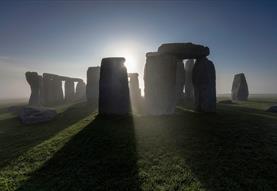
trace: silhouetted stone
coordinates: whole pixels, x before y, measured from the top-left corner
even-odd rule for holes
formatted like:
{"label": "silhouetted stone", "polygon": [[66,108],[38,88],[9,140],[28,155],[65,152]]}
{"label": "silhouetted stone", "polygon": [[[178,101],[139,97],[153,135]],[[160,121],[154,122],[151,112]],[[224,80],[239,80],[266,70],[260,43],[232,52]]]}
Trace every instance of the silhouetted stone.
{"label": "silhouetted stone", "polygon": [[98,105],[99,89],[100,70],[100,67],[89,67],[87,71],[87,78],[86,95],[88,103],[95,105]]}
{"label": "silhouetted stone", "polygon": [[158,52],[169,54],[173,55],[180,59],[192,59],[205,57],[209,55],[209,48],[204,46],[190,43],[165,43],[167,44],[163,44],[158,48]]}
{"label": "silhouetted stone", "polygon": [[57,116],[57,112],[53,109],[46,108],[40,107],[33,107],[27,106],[29,107],[24,107],[20,112],[19,117],[22,123],[25,124],[33,124],[45,122],[49,121],[53,119]]}
{"label": "silhouetted stone", "polygon": [[68,78],[69,79],[65,80],[65,87],[64,85],[65,93],[65,102],[69,103],[70,102],[74,101],[75,93],[74,85],[74,81],[72,79]]}
{"label": "silhouetted stone", "polygon": [[183,90],[184,92],[185,80],[185,72],[183,60],[177,60],[176,71],[176,87],[177,101],[179,102],[183,101],[184,97],[184,93]]}
{"label": "silhouetted stone", "polygon": [[138,73],[128,73],[129,81],[129,87],[130,95],[132,110],[134,112],[139,112],[140,108],[139,108],[141,104],[141,91],[139,87],[139,82],[138,75],[139,77]]}
{"label": "silhouetted stone", "polygon": [[81,82],[78,82],[76,86],[75,99],[78,100],[84,100],[86,96],[86,85],[83,81],[79,81]]}
{"label": "silhouetted stone", "polygon": [[56,99],[55,100],[55,95],[53,90],[54,88],[54,81],[52,75],[53,74],[44,73],[43,76],[43,105],[50,106],[48,105],[52,105],[54,104]]}
{"label": "silhouetted stone", "polygon": [[194,60],[192,59],[190,59],[186,61],[185,66],[185,95],[188,100],[192,100],[193,102],[194,96],[194,90],[192,80],[192,75],[194,64]]}
{"label": "silhouetted stone", "polygon": [[38,77],[39,81],[39,102],[41,106],[43,103],[44,97],[43,99],[44,94],[43,90],[44,92],[43,83],[43,78],[40,74]]}
{"label": "silhouetted stone", "polygon": [[99,113],[103,115],[127,115],[130,111],[130,99],[128,83],[128,79],[127,70],[124,65],[125,59],[121,57],[114,57],[110,58],[103,58],[101,64],[100,76],[99,89]]}
{"label": "silhouetted stone", "polygon": [[31,95],[29,99],[29,105],[34,106],[39,106],[40,104],[40,86],[41,84],[39,76],[37,72],[26,72],[25,75],[26,79],[30,86],[31,90]]}
{"label": "silhouetted stone", "polygon": [[238,74],[237,73],[234,77],[232,88],[232,100],[241,101],[246,101],[248,98],[249,94],[247,82],[244,74],[242,73]]}
{"label": "silhouetted stone", "polygon": [[144,70],[144,81],[145,87],[144,92],[144,96],[146,111],[147,114],[154,115],[161,115],[172,114],[175,112],[176,102],[176,75],[177,61],[175,56],[157,53],[146,53],[147,58]]}
{"label": "silhouetted stone", "polygon": [[53,79],[53,92],[54,100],[54,104],[62,104],[64,100],[62,85],[62,81],[60,77],[58,76],[53,76],[52,81]]}
{"label": "silhouetted stone", "polygon": [[193,74],[192,79],[194,88],[195,102],[195,108],[197,111],[204,112],[215,112],[216,110],[216,81],[215,68],[213,63],[206,58],[201,58],[196,60],[193,70]]}
{"label": "silhouetted stone", "polygon": [[272,106],[266,110],[268,112],[277,113],[277,106]]}

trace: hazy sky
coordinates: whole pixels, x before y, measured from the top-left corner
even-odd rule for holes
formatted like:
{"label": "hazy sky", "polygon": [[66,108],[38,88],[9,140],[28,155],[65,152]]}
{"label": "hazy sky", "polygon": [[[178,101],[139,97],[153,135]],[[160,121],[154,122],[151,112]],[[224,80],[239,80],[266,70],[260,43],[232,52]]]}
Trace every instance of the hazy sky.
{"label": "hazy sky", "polygon": [[127,59],[128,71],[139,72],[142,86],[143,71],[145,60],[145,52],[156,51],[160,44],[168,42],[191,42],[198,43],[208,46],[212,52],[208,58],[214,62],[217,74],[217,93],[230,93],[234,73],[245,72],[251,93],[277,93],[277,1],[246,1],[218,1],[214,0],[208,1],[141,1],[119,1],[115,2],[109,1],[100,2],[92,1],[73,1],[69,2],[63,1],[56,2],[52,1],[20,1],[0,1],[0,98],[11,97],[29,97],[30,90],[23,74],[29,70],[41,73],[46,72],[75,77],[80,77],[86,80],[86,71],[89,66],[100,65],[101,58],[112,56],[125,56]]}

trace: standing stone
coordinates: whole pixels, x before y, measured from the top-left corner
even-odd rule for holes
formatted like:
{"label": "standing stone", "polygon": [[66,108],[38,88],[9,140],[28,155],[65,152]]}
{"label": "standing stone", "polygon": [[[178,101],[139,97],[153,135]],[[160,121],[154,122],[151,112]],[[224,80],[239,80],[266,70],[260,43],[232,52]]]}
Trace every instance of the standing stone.
{"label": "standing stone", "polygon": [[44,92],[43,83],[43,78],[41,75],[38,76],[39,80],[39,102],[42,106],[44,98],[43,95],[44,97],[44,93],[43,90]]}
{"label": "standing stone", "polygon": [[98,106],[99,88],[100,70],[100,67],[89,67],[87,71],[87,78],[86,95],[88,103]]}
{"label": "standing stone", "polygon": [[244,73],[239,73],[241,74],[236,74],[234,77],[232,88],[232,100],[241,101],[246,101],[248,99],[249,93],[247,82],[245,77]]}
{"label": "standing stone", "polygon": [[55,99],[54,104],[62,104],[63,102],[63,97],[62,82],[59,76],[53,76],[52,81],[53,79],[53,92]]}
{"label": "standing stone", "polygon": [[76,100],[84,100],[86,96],[86,85],[83,81],[79,81],[76,86],[76,90],[75,97]]}
{"label": "standing stone", "polygon": [[128,73],[129,81],[129,88],[131,101],[132,111],[134,112],[138,112],[140,110],[141,100],[141,91],[139,87],[139,82],[138,75],[139,77],[138,73]]}
{"label": "standing stone", "polygon": [[99,89],[99,113],[105,115],[127,115],[130,111],[130,99],[128,83],[128,79],[127,70],[125,66],[124,67],[125,58],[121,57],[111,57],[109,58],[103,58],[101,64],[100,76]]}
{"label": "standing stone", "polygon": [[215,69],[214,64],[205,57],[204,58],[200,58],[196,60],[193,70],[193,74],[192,79],[194,88],[195,102],[195,109],[200,112],[215,112],[216,110],[216,80]]}
{"label": "standing stone", "polygon": [[42,90],[43,96],[42,95],[43,101],[43,105],[48,106],[50,102],[50,95],[51,91],[49,90],[51,90],[50,83],[50,79],[48,75],[44,73],[43,76],[43,92]]}
{"label": "standing stone", "polygon": [[44,73],[43,76],[43,90],[44,96],[43,94],[44,101],[44,105],[49,106],[54,105],[56,102],[56,95],[55,80],[53,78],[53,74]]}
{"label": "standing stone", "polygon": [[188,100],[193,100],[194,96],[194,90],[192,80],[192,74],[194,65],[194,61],[193,59],[189,59],[186,61],[185,68],[185,74],[186,72],[185,79],[185,95]]}
{"label": "standing stone", "polygon": [[145,105],[146,113],[152,115],[166,115],[175,113],[176,103],[176,74],[177,62],[176,57],[171,55],[158,53],[146,53],[146,62],[144,70],[144,84],[145,88],[144,91],[145,101]]}
{"label": "standing stone", "polygon": [[75,92],[74,87],[74,81],[69,78],[65,80],[65,87],[64,85],[65,93],[65,102],[69,103],[70,102],[74,101]]}
{"label": "standing stone", "polygon": [[179,59],[178,61],[177,59],[176,75],[176,90],[177,98],[177,102],[182,102],[184,98],[184,92],[183,92],[185,84],[185,73],[184,64],[182,59]]}
{"label": "standing stone", "polygon": [[26,72],[25,75],[26,79],[30,86],[31,90],[31,95],[29,99],[29,105],[34,106],[39,106],[40,104],[40,80],[39,76],[37,72]]}

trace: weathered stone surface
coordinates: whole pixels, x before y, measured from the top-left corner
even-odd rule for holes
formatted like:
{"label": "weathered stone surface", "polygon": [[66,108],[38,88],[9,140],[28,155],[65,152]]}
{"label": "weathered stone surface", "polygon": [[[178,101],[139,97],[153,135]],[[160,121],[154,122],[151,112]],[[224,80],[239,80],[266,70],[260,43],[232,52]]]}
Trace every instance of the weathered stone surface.
{"label": "weathered stone surface", "polygon": [[41,86],[40,78],[37,72],[26,72],[25,75],[26,79],[30,86],[31,90],[31,95],[29,99],[29,105],[34,106],[39,106],[40,104],[40,84]]}
{"label": "weathered stone surface", "polygon": [[182,102],[184,98],[184,94],[183,90],[184,92],[185,80],[185,72],[183,60],[177,60],[176,73],[176,90],[177,98],[177,102]]}
{"label": "weathered stone surface", "polygon": [[67,79],[65,82],[65,87],[64,85],[65,93],[65,102],[70,102],[74,101],[75,94],[74,81],[70,79]]}
{"label": "weathered stone surface", "polygon": [[193,101],[194,97],[194,90],[192,80],[192,75],[194,64],[194,60],[192,59],[190,59],[186,61],[185,66],[185,94],[186,98]]}
{"label": "weathered stone surface", "polygon": [[39,101],[40,105],[43,105],[44,96],[43,98],[44,94],[43,90],[44,92],[43,83],[43,78],[40,74],[38,77],[39,79],[39,93],[40,91],[39,96]]}
{"label": "weathered stone surface", "polygon": [[139,82],[138,75],[139,77],[138,73],[128,73],[129,81],[129,87],[131,103],[132,111],[134,112],[138,112],[140,111],[141,99],[141,91],[139,87]]}
{"label": "weathered stone surface", "polygon": [[266,111],[268,112],[277,113],[277,106],[273,106],[269,107]]}
{"label": "weathered stone surface", "polygon": [[166,115],[175,113],[176,101],[176,75],[177,61],[175,56],[168,55],[164,54],[154,53],[148,53],[144,70],[144,85],[145,83],[144,96],[146,113],[152,115]]}
{"label": "weathered stone surface", "polygon": [[129,113],[131,108],[130,105],[130,99],[128,83],[128,79],[127,70],[124,65],[125,59],[121,57],[113,57],[109,58],[103,58],[101,64],[100,76],[99,89],[99,113],[103,115],[125,115]]}
{"label": "weathered stone surface", "polygon": [[194,88],[195,104],[195,109],[200,112],[215,112],[216,110],[216,81],[215,68],[213,63],[206,58],[201,58],[196,60],[193,70],[193,74],[192,79]]}
{"label": "weathered stone surface", "polygon": [[45,122],[49,121],[53,119],[57,116],[57,112],[53,109],[46,108],[42,107],[36,107],[26,106],[28,107],[24,107],[20,112],[19,117],[22,123],[25,124],[33,124]]}
{"label": "weathered stone surface", "polygon": [[100,71],[100,67],[89,67],[87,71],[87,78],[86,95],[88,103],[92,104],[97,106],[98,105],[99,89]]}
{"label": "weathered stone surface", "polygon": [[54,104],[62,104],[64,100],[62,85],[62,82],[60,78],[58,77],[60,76],[55,76],[52,78],[53,82],[53,90]]}
{"label": "weathered stone surface", "polygon": [[238,74],[237,73],[234,77],[232,88],[232,100],[241,101],[246,101],[248,99],[249,93],[247,82],[244,74],[242,73]]}
{"label": "weathered stone surface", "polygon": [[86,97],[86,85],[83,81],[79,81],[81,82],[78,82],[76,86],[75,99],[78,100],[84,100]]}
{"label": "weathered stone surface", "polygon": [[204,46],[191,43],[165,43],[167,44],[163,44],[158,48],[158,52],[163,53],[170,54],[175,56],[180,59],[192,59],[205,57],[209,55],[209,48]]}
{"label": "weathered stone surface", "polygon": [[52,105],[54,104],[56,99],[55,96],[55,92],[53,91],[54,87],[54,81],[52,75],[45,73],[43,73],[43,105],[50,106],[48,105]]}

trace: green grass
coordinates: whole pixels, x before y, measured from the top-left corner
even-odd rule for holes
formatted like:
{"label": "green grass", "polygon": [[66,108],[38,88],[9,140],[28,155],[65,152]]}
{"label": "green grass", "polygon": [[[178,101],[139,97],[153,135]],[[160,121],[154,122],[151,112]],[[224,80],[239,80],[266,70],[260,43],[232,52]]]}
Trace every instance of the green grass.
{"label": "green grass", "polygon": [[214,114],[202,114],[190,111],[181,106],[176,110],[176,115],[155,117],[143,116],[109,117],[96,116],[90,108],[84,104],[77,104],[61,111],[56,120],[41,125],[23,126],[14,118],[0,120],[0,190],[24,190],[28,191],[37,190],[209,190],[213,191],[226,190],[277,190],[277,114],[266,113],[263,109],[276,103],[276,99],[268,99],[256,98],[247,102],[240,102],[232,105],[218,104],[218,112]]}

